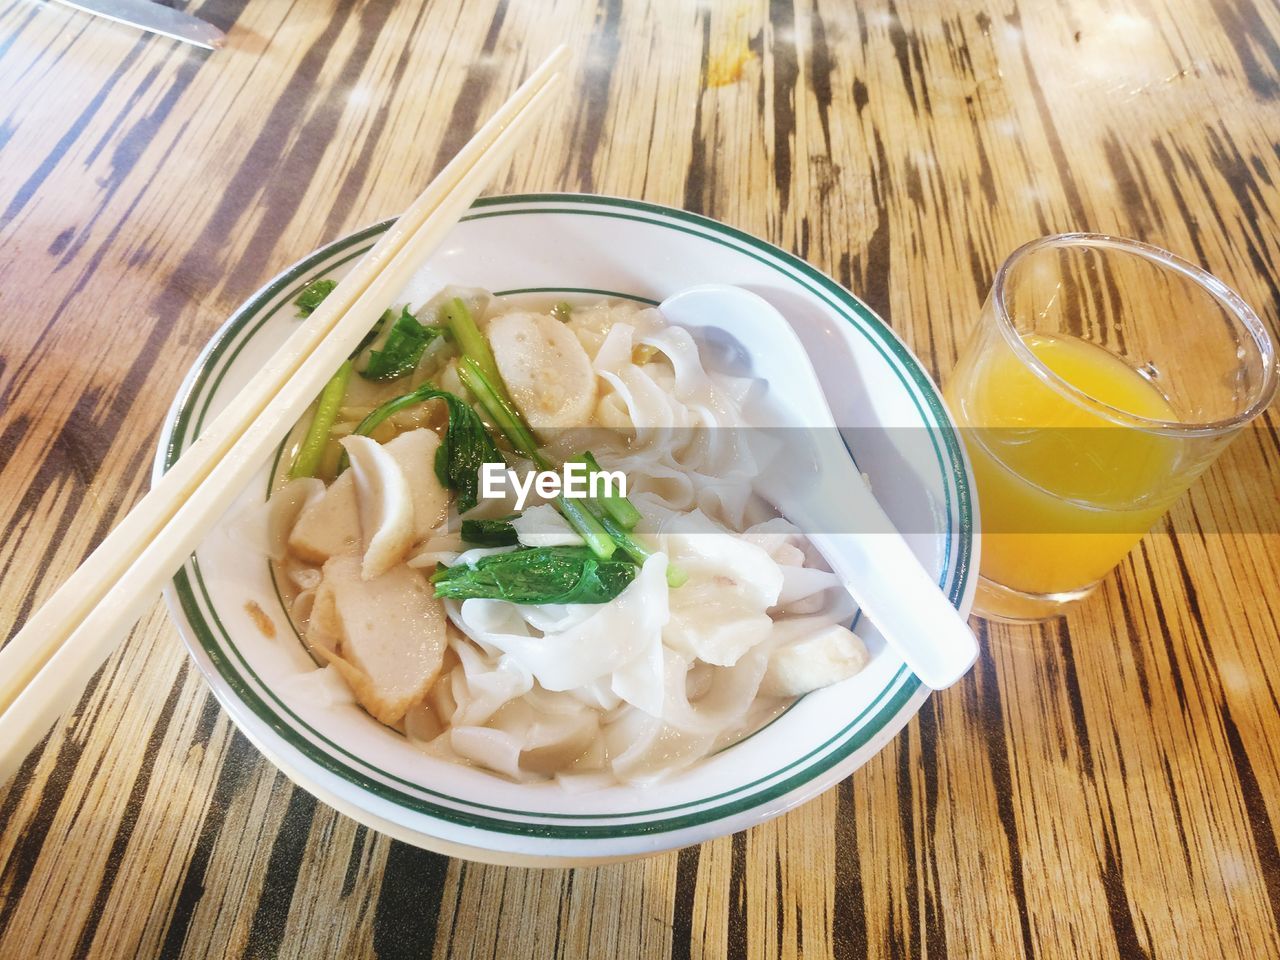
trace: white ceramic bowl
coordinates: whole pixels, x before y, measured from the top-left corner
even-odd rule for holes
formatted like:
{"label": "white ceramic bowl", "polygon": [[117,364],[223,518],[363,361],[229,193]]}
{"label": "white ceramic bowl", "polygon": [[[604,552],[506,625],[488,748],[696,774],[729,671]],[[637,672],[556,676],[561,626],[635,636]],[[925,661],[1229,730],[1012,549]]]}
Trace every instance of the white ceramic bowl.
{"label": "white ceramic bowl", "polygon": [[[165,594],[172,617],[215,695],[247,737],[296,783],[353,818],[406,842],[454,855],[492,862],[552,864],[604,862],[682,847],[749,827],[810,799],[851,773],[887,743],[919,708],[928,693],[867,623],[857,625],[873,657],[855,678],[810,694],[762,731],[654,788],[617,787],[571,794],[552,784],[516,785],[492,775],[427,757],[354,706],[324,706],[307,695],[297,676],[313,665],[290,626],[266,561],[250,556],[228,532],[230,516],[268,494],[269,465],[169,585]],[[418,292],[447,282],[484,287],[500,294],[611,296],[654,303],[683,288],[710,282],[743,285],[773,302],[795,327],[811,356],[852,451],[891,517],[906,530],[916,551],[953,603],[966,614],[972,602],[979,552],[972,482],[960,443],[936,388],[910,351],[864,303],[817,270],[774,246],[701,216],[634,201],[579,195],[527,195],[482,199],[448,237],[412,286]],[[387,226],[380,224],[332,243],[291,267],[250,298],[216,334],[187,377],[164,426],[156,467],[158,475],[182,452],[298,323],[291,302],[303,285],[317,276],[341,276]],[[896,427],[929,427],[929,452],[900,450],[900,438],[921,433]],[[268,640],[248,611],[254,603],[274,621],[277,637]]]}

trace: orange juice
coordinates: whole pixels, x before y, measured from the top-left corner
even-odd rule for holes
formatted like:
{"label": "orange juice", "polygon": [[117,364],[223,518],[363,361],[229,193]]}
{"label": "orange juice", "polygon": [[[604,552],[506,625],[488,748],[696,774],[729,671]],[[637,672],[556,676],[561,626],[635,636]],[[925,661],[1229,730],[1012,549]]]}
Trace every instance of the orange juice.
{"label": "orange juice", "polygon": [[1047,368],[1093,400],[1121,412],[1111,416],[1047,383],[1006,344],[964,361],[948,385],[947,398],[963,431],[978,490],[983,536],[981,571],[985,579],[1030,594],[1059,594],[1086,589],[1106,574],[1135,544],[1191,480],[1177,438],[1124,423],[1124,413],[1148,420],[1176,421],[1176,413],[1158,389],[1144,376],[1104,349],[1073,337],[1023,334],[1023,342]]}

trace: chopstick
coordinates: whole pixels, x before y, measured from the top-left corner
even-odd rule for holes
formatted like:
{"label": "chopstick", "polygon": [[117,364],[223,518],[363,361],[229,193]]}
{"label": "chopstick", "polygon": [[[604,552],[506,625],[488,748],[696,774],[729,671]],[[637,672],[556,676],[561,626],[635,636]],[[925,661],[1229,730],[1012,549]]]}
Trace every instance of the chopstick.
{"label": "chopstick", "polygon": [[569,54],[563,44],[542,64],[452,160],[313,313],[65,583],[54,592],[0,652],[0,783],[7,779],[121,640],[124,630],[144,613],[165,581],[181,566],[391,301],[485,187],[547,105]]}

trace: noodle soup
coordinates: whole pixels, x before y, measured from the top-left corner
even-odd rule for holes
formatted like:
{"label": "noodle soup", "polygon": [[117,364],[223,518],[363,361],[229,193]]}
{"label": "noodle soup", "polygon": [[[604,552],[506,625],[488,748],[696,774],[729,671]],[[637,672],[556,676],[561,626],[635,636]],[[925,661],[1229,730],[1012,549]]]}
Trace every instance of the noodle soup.
{"label": "noodle soup", "polygon": [[[757,468],[750,449],[728,440],[743,424],[741,384],[706,369],[688,332],[666,324],[658,310],[627,302],[555,303],[536,310],[494,300],[482,291],[449,289],[419,307],[390,310],[296,429],[293,454],[266,509],[270,554],[297,630],[318,665],[370,714],[430,754],[518,781],[551,779],[582,784],[643,783],[671,774],[756,730],[802,694],[853,675],[867,663],[867,651],[847,626],[855,613],[851,599],[801,534],[752,490]],[[479,482],[484,463],[499,463],[519,477],[580,462],[626,479],[625,489],[583,498],[529,496],[519,510],[511,497],[483,497]]]}

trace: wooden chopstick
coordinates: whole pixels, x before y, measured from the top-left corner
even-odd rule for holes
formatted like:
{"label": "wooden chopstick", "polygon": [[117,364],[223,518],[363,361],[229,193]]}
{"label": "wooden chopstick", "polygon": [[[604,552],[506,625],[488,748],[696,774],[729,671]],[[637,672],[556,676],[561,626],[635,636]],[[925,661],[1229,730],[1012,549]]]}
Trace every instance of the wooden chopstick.
{"label": "wooden chopstick", "polygon": [[568,54],[563,45],[544,62],[434,180],[320,306],[66,582],[43,605],[0,652],[0,782],[7,779],[115,647],[126,627],[142,615],[167,578],[181,565],[391,301],[506,160],[548,103]]}

